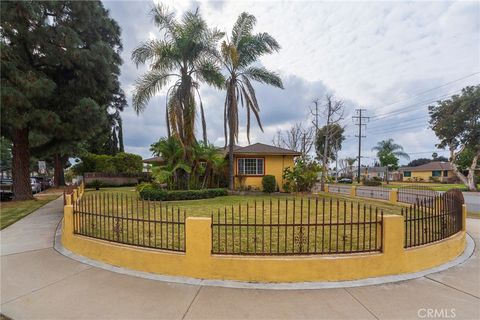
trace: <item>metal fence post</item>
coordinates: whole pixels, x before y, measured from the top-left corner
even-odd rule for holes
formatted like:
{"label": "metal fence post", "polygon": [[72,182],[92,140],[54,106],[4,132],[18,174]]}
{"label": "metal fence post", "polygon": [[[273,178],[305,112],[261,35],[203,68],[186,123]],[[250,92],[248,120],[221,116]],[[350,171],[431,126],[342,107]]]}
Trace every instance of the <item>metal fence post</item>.
{"label": "metal fence post", "polygon": [[389,201],[392,203],[397,203],[398,201],[398,189],[396,188],[392,188],[389,192]]}

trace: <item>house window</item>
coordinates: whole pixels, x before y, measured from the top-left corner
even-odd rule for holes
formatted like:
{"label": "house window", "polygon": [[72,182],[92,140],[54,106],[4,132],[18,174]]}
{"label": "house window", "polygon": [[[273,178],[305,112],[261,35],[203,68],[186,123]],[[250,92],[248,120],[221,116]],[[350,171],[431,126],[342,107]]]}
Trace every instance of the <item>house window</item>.
{"label": "house window", "polygon": [[411,177],[411,172],[410,171],[406,171],[403,173],[404,177]]}
{"label": "house window", "polygon": [[446,170],[443,171],[443,176],[446,177],[448,177],[448,171]]}
{"label": "house window", "polygon": [[264,173],[264,159],[262,158],[240,158],[237,160],[238,166],[238,175],[263,175]]}
{"label": "house window", "polygon": [[436,170],[432,171],[432,177],[440,177],[442,173],[440,170]]}

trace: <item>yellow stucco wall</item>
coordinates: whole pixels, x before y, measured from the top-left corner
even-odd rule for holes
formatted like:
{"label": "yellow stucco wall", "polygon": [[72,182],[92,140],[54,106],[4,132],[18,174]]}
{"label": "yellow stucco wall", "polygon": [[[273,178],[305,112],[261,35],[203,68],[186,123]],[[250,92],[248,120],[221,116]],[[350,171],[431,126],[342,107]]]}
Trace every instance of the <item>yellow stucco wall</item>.
{"label": "yellow stucco wall", "polygon": [[[419,178],[424,179],[422,180],[426,182],[430,181],[430,177],[432,177],[432,171],[411,171],[411,176],[409,177],[405,177],[403,174],[403,181],[408,181],[416,179],[414,178]],[[441,182],[442,179],[446,179],[450,178],[455,177],[455,175],[452,170],[451,172],[449,169],[448,174],[448,176],[447,177],[443,177],[443,169],[442,171],[442,176],[438,177]]]}
{"label": "yellow stucco wall", "polygon": [[[283,170],[289,167],[294,167],[294,156],[284,155],[270,155],[266,156],[258,155],[242,155],[241,158],[264,158],[265,168],[264,175],[274,175],[278,186],[280,191],[284,191],[283,186],[284,183],[282,178]],[[241,177],[237,175],[238,166],[237,161],[239,157],[235,156],[235,189],[237,190],[241,189],[243,184],[243,188],[249,188],[253,190],[262,190],[262,180],[263,176],[249,176]]]}
{"label": "yellow stucco wall", "polygon": [[[280,257],[276,256],[232,256],[211,254],[211,218],[188,217],[186,223],[186,253],[178,253],[135,247],[86,237],[73,234],[73,207],[68,204],[65,208],[62,229],[62,243],[64,247],[78,254],[113,265],[135,270],[173,276],[183,276],[202,279],[222,279],[259,282],[343,281],[420,271],[448,262],[462,253],[466,244],[465,229],[447,239],[431,244],[408,249],[403,248],[404,238],[404,221],[401,215],[385,215],[382,235],[383,246],[382,252],[366,254],[291,256]],[[464,208],[464,223],[466,215]]]}

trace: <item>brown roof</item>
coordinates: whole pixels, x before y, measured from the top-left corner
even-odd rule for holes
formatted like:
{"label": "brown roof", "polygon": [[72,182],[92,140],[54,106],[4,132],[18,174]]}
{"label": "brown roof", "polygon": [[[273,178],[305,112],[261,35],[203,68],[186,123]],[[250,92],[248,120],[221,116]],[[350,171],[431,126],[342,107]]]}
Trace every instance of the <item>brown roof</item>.
{"label": "brown roof", "polygon": [[449,162],[433,161],[432,162],[418,166],[414,167],[403,167],[399,168],[399,171],[424,171],[445,170],[452,170],[452,168]]}
{"label": "brown roof", "polygon": [[240,147],[234,150],[234,154],[259,154],[280,155],[285,155],[300,156],[301,154],[302,153],[296,151],[282,148],[265,144],[260,143],[256,143],[245,147]]}
{"label": "brown roof", "polygon": [[164,161],[162,157],[156,156],[157,157],[148,158],[143,160],[143,163],[151,163],[156,164],[163,163]]}

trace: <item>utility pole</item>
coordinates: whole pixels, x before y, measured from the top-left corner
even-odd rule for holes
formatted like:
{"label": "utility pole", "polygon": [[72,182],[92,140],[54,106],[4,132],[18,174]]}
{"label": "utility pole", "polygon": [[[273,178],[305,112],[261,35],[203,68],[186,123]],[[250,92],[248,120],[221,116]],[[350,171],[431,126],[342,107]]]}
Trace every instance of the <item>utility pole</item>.
{"label": "utility pole", "polygon": [[359,138],[358,143],[358,165],[357,176],[357,180],[358,184],[360,182],[361,168],[361,139],[365,137],[366,136],[362,136],[362,126],[365,126],[366,124],[364,120],[368,121],[370,117],[366,117],[362,114],[367,110],[365,109],[356,109],[357,116],[354,116],[351,118],[358,121],[354,124],[359,126],[359,133],[355,136]]}

